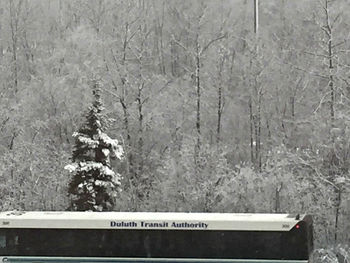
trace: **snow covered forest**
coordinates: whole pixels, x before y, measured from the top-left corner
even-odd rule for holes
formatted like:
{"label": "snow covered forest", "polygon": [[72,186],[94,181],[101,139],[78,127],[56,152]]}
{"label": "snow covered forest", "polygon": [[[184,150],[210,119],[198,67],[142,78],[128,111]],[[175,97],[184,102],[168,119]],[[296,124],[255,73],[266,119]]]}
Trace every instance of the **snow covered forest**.
{"label": "snow covered forest", "polygon": [[[0,210],[65,210],[72,206],[72,185],[79,186],[81,182],[72,182],[72,173],[78,169],[72,161],[81,160],[75,155],[79,143],[89,141],[95,148],[100,141],[106,167],[93,166],[105,170],[114,189],[112,206],[103,208],[118,211],[174,211],[311,213],[315,222],[315,244],[317,248],[333,248],[334,253],[349,258],[350,222],[350,5],[348,0],[260,0],[258,31],[255,35],[253,0],[89,0],[2,0],[0,7]],[[94,106],[102,108],[108,129],[94,133],[99,138],[92,142],[82,133],[90,111]],[[116,158],[109,160],[108,154],[114,150]],[[98,96],[93,86],[98,82]]]}

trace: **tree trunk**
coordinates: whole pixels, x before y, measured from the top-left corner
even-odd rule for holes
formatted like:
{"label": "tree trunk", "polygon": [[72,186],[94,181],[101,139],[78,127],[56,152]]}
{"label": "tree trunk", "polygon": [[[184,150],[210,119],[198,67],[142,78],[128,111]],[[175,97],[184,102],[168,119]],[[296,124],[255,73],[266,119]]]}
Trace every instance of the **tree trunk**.
{"label": "tree trunk", "polygon": [[144,83],[140,84],[142,85],[139,85],[137,97],[138,117],[139,126],[138,135],[139,136],[138,141],[139,158],[138,175],[142,174],[143,166],[143,147],[144,143],[143,138],[143,107],[142,92],[144,85]]}
{"label": "tree trunk", "polygon": [[341,190],[340,188],[336,190],[337,195],[336,204],[335,223],[335,227],[334,242],[336,244],[338,240],[338,230],[339,218],[341,203]]}
{"label": "tree trunk", "polygon": [[164,25],[165,7],[165,1],[163,0],[162,5],[162,7],[160,19],[159,16],[157,22],[158,34],[157,38],[159,38],[157,42],[157,46],[159,45],[158,49],[159,61],[159,65],[161,74],[164,75],[166,74],[166,71],[164,57],[164,48],[163,29]]}
{"label": "tree trunk", "polygon": [[283,185],[281,182],[280,184],[277,188],[276,186],[275,193],[275,213],[280,213],[281,211],[280,197],[280,193],[282,189]]}
{"label": "tree trunk", "polygon": [[326,19],[326,24],[323,28],[326,34],[328,46],[328,56],[329,62],[328,66],[329,70],[329,81],[330,97],[331,95],[330,102],[330,113],[332,126],[334,125],[335,113],[335,98],[334,81],[333,68],[334,70],[333,59],[333,36],[332,27],[330,23],[330,19],[329,8],[328,3],[329,5],[329,0],[325,0],[325,4],[324,8]]}
{"label": "tree trunk", "polygon": [[201,107],[200,109],[201,103],[201,97],[200,76],[200,49],[198,41],[199,41],[199,37],[197,33],[196,42],[196,67],[195,74],[196,94],[196,129],[197,133],[196,152],[195,157],[197,161],[197,159],[201,146],[201,115],[200,117],[201,111],[200,113]]}
{"label": "tree trunk", "polygon": [[218,145],[221,139],[221,123],[223,108],[223,103],[222,84],[222,74],[224,63],[225,63],[225,59],[224,55],[223,55],[220,62],[219,62],[218,81],[218,88],[217,92],[218,104],[217,113],[218,117],[217,124],[217,132],[216,141]]}
{"label": "tree trunk", "polygon": [[21,6],[23,1],[21,0],[19,2],[16,8],[15,4],[14,6],[13,0],[10,0],[10,25],[11,29],[12,49],[13,68],[13,72],[14,90],[16,94],[18,90],[18,64],[17,57],[18,39],[19,27],[18,29],[19,23],[19,17],[21,13]]}
{"label": "tree trunk", "polygon": [[257,151],[257,155],[258,169],[261,173],[262,165],[261,146],[261,114],[262,94],[262,90],[260,87],[258,95],[257,115],[257,123],[258,127],[257,129],[258,131],[256,141]]}
{"label": "tree trunk", "polygon": [[254,118],[252,104],[252,98],[250,95],[249,101],[250,123],[250,137],[251,159],[251,163],[253,164],[255,163],[254,152],[254,133],[253,129],[254,125]]}

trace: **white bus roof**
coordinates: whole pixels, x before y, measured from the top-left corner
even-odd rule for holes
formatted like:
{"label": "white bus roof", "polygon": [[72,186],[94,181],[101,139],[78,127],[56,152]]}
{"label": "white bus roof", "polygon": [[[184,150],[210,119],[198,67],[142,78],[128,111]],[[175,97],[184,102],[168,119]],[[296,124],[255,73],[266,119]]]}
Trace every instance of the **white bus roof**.
{"label": "white bus roof", "polygon": [[223,213],[183,213],[161,212],[52,212],[16,212],[0,212],[0,228],[35,228],[90,229],[117,229],[176,230],[226,230],[259,231],[288,231],[294,227],[299,221],[303,219],[303,215],[297,219],[296,215],[282,214],[245,214]]}

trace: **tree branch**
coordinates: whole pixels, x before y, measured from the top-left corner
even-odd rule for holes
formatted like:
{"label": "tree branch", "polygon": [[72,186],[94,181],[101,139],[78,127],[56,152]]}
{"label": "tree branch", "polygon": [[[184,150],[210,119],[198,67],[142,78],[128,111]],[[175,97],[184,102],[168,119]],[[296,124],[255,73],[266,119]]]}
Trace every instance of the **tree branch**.
{"label": "tree branch", "polygon": [[329,56],[327,55],[319,54],[306,51],[302,51],[303,53],[311,55],[318,57],[321,57],[329,59]]}
{"label": "tree branch", "polygon": [[284,61],[279,63],[281,64],[281,63],[292,66],[294,69],[305,72],[311,75],[315,76],[325,79],[327,79],[328,81],[329,77],[330,76],[326,76],[316,73],[312,72],[303,68],[296,66],[290,63],[288,63]]}
{"label": "tree branch", "polygon": [[227,37],[227,33],[225,33],[225,34],[218,37],[209,41],[209,43],[205,46],[204,47],[199,53],[200,57],[210,46],[211,45],[217,41],[221,40],[222,39]]}
{"label": "tree branch", "polygon": [[324,102],[325,98],[331,93],[330,91],[326,93],[321,99],[320,103],[319,104],[313,112],[314,113],[316,113],[321,106]]}

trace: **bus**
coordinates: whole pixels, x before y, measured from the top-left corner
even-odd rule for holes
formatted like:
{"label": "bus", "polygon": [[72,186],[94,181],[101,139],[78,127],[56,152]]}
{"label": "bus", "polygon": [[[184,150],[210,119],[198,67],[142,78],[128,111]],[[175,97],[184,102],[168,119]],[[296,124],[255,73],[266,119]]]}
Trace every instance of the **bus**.
{"label": "bus", "polygon": [[212,263],[216,262],[255,263],[259,262],[294,263],[307,263],[313,247],[313,236],[312,219],[310,215],[272,214],[199,213],[145,212],[35,212],[0,212],[0,262],[33,262],[38,263],[53,262],[121,262],[125,263],[138,262],[146,263],[151,262],[173,262],[180,263],[203,262]]}

